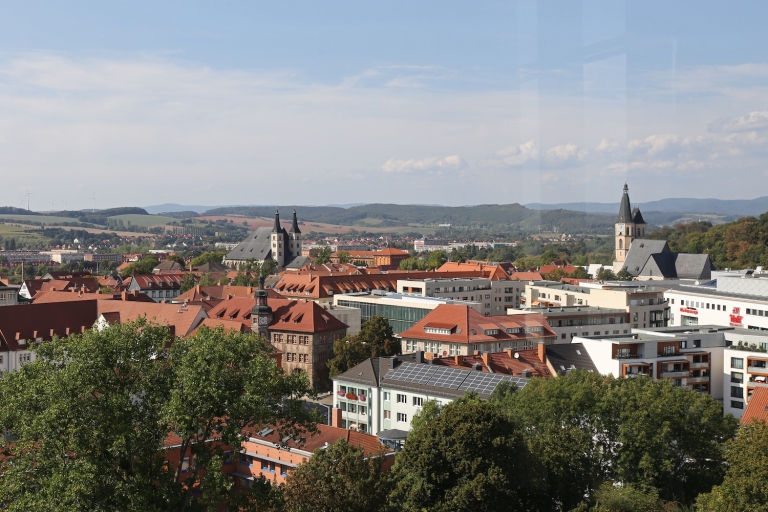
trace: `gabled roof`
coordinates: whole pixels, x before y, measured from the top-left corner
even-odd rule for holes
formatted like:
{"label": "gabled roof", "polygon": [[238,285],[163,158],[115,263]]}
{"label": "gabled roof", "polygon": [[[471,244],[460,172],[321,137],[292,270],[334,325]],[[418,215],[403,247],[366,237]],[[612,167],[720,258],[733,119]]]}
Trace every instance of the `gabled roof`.
{"label": "gabled roof", "polygon": [[557,372],[563,374],[574,369],[584,370],[599,373],[587,351],[581,343],[572,343],[568,344],[555,344],[546,346],[546,357],[551,368]]}
{"label": "gabled roof", "polygon": [[252,234],[226,255],[226,260],[244,260],[253,259],[258,261],[262,261],[271,257],[271,238],[272,228],[268,227],[260,227]]}
{"label": "gabled roof", "polygon": [[[269,328],[275,330],[308,333],[346,329],[348,326],[333,316],[314,301],[279,299],[269,299],[267,301],[273,312],[273,318]],[[246,323],[250,326],[251,320],[251,311],[256,304],[256,299],[252,297],[239,297],[224,301],[209,311],[208,316],[212,319],[230,320]]]}
{"label": "gabled roof", "polygon": [[193,269],[197,272],[205,273],[220,272],[228,272],[229,268],[222,264],[217,262],[209,262]]}
{"label": "gabled roof", "polygon": [[183,275],[179,274],[161,274],[157,275],[151,274],[144,274],[142,275],[134,275],[129,288],[132,290],[136,289],[145,290],[174,290],[180,288],[181,284],[183,281]]}
{"label": "gabled roof", "polygon": [[676,253],[674,263],[676,274],[679,279],[711,279],[711,270],[715,269],[708,254],[698,254]]}
{"label": "gabled roof", "polygon": [[154,300],[145,294],[136,292],[108,293],[104,294],[100,293],[79,293],[71,291],[40,291],[34,296],[33,300],[34,304],[39,304],[69,302],[78,302],[92,300],[119,300],[139,302],[147,302],[154,303]]}
{"label": "gabled roof", "polygon": [[[309,452],[313,452],[317,449],[325,446],[333,444],[342,439],[346,440],[350,444],[357,447],[362,447],[365,456],[376,455],[382,445],[376,436],[359,432],[355,430],[345,429],[328,425],[317,425],[318,432],[316,434],[303,436],[305,442],[296,444],[291,439],[289,446],[294,447]],[[248,437],[270,442],[278,445],[282,443],[281,435],[275,428],[265,436],[260,436],[256,433],[250,432]],[[384,450],[388,452],[392,452],[389,448]]]}
{"label": "gabled roof", "polygon": [[639,276],[646,263],[652,254],[663,253],[671,254],[667,241],[661,240],[635,239],[631,244],[622,268],[627,270],[633,276]]}
{"label": "gabled roof", "polygon": [[[430,340],[453,343],[471,343],[501,341],[513,341],[536,338],[543,339],[556,337],[556,333],[550,328],[543,315],[539,313],[531,313],[516,315],[513,320],[508,315],[492,316],[484,316],[467,305],[447,304],[441,304],[412,327],[398,335],[402,338],[422,340]],[[450,330],[450,334],[442,334],[425,331],[433,325],[454,326],[449,329],[445,327],[440,329]],[[516,328],[504,326],[511,323],[523,325],[518,332],[507,332],[507,330]],[[533,332],[527,332],[526,327],[539,329]],[[493,329],[498,330],[497,334],[485,334]]]}
{"label": "gabled roof", "polygon": [[755,387],[751,399],[749,399],[747,406],[742,416],[740,421],[742,425],[747,425],[751,424],[753,420],[768,422],[768,388],[762,387]]}
{"label": "gabled roof", "polygon": [[103,300],[99,301],[89,301],[97,304],[97,309],[99,316],[108,313],[118,313],[120,323],[137,320],[142,317],[146,317],[148,321],[162,325],[173,326],[177,336],[187,336],[207,315],[201,306],[181,304],[168,304],[143,302]]}
{"label": "gabled roof", "polygon": [[99,290],[99,284],[97,280],[91,277],[80,277],[76,278],[61,279],[54,279],[47,281],[40,287],[39,291],[66,291],[74,289],[81,290],[88,293],[97,293]]}
{"label": "gabled roof", "polygon": [[183,266],[177,262],[173,260],[166,260],[154,267],[153,271],[170,270],[184,270]]}
{"label": "gabled roof", "polygon": [[50,271],[43,275],[41,279],[57,279],[74,278],[91,277],[91,271],[68,271],[64,270],[62,271]]}
{"label": "gabled roof", "polygon": [[518,351],[506,350],[502,352],[492,353],[485,353],[478,355],[458,356],[433,358],[433,364],[447,366],[454,368],[472,369],[478,365],[482,372],[490,373],[520,376],[529,373],[533,376],[550,377],[551,373],[544,362],[538,358],[538,349]]}
{"label": "gabled roof", "polygon": [[[31,342],[37,338],[48,341],[55,335],[63,337],[82,332],[92,327],[98,317],[97,302],[113,302],[111,301],[85,301],[50,304],[17,305],[0,307],[0,344],[6,350],[27,350]],[[28,340],[25,345],[19,345],[18,340]]]}
{"label": "gabled roof", "polygon": [[534,271],[527,272],[523,271],[517,271],[512,274],[509,278],[511,281],[516,279],[520,281],[540,281],[544,279],[540,272]]}
{"label": "gabled roof", "polygon": [[189,334],[192,335],[196,334],[200,327],[206,327],[210,329],[214,329],[221,326],[225,331],[232,331],[244,333],[252,332],[250,326],[242,322],[229,320],[206,318]]}
{"label": "gabled roof", "polygon": [[[198,301],[206,299],[225,299],[237,297],[253,297],[257,289],[256,287],[245,286],[225,285],[202,286],[198,285],[175,298],[173,302],[179,302]],[[271,289],[267,289],[269,298],[282,298],[284,297]]]}

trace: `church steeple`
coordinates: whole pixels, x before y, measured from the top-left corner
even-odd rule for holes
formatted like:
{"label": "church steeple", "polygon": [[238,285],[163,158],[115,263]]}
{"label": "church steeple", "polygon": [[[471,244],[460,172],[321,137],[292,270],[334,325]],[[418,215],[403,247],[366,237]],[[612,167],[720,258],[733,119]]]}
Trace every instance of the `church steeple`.
{"label": "church steeple", "polygon": [[626,182],[625,182],[623,190],[623,194],[620,206],[619,215],[616,223],[631,223],[633,218],[632,213],[628,191],[628,186]]}
{"label": "church steeple", "polygon": [[272,309],[268,304],[268,293],[264,286],[265,279],[263,275],[259,275],[258,288],[254,295],[256,302],[251,312],[252,326],[252,332],[258,332],[264,339],[269,340],[269,334],[268,329],[273,317],[273,313]]}
{"label": "church steeple", "polygon": [[635,238],[644,236],[645,228],[645,223],[638,207],[632,210],[628,192],[628,184],[625,182],[623,190],[623,194],[616,223],[615,240],[615,263],[622,263],[625,261],[632,242]]}
{"label": "church steeple", "polygon": [[273,228],[272,233],[279,233],[281,229],[279,217],[279,211],[276,209],[274,224]]}
{"label": "church steeple", "polygon": [[292,225],[290,230],[289,233],[301,233],[298,226],[297,215],[295,208],[294,208],[293,212],[292,221]]}

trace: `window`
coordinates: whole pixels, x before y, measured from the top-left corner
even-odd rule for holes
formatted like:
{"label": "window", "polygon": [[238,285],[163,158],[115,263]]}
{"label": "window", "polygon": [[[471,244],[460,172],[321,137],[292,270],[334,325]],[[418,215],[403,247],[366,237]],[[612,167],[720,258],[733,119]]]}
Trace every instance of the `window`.
{"label": "window", "polygon": [[732,400],[731,403],[731,408],[739,409],[743,409],[744,407],[744,406],[743,402],[739,401],[736,401]]}
{"label": "window", "polygon": [[230,464],[233,462],[232,451],[225,451],[223,455],[223,464]]}
{"label": "window", "polygon": [[674,355],[676,351],[676,347],[672,345],[668,345],[663,347],[663,355]]}
{"label": "window", "polygon": [[397,394],[397,403],[401,403],[406,404],[407,402],[407,396],[404,394]]}
{"label": "window", "polygon": [[628,358],[631,354],[631,349],[627,348],[620,348],[618,349],[617,350],[617,358]]}
{"label": "window", "polygon": [[384,419],[389,420],[391,419],[391,411],[387,410],[384,410]]}
{"label": "window", "polygon": [[734,383],[743,383],[744,380],[742,372],[731,372],[731,382]]}
{"label": "window", "polygon": [[280,465],[280,472],[281,476],[286,477],[287,475],[287,466],[285,465]]}
{"label": "window", "polygon": [[241,465],[250,466],[252,465],[252,462],[249,456],[244,453],[240,453],[240,463]]}
{"label": "window", "polygon": [[350,403],[348,404],[347,405],[347,412],[354,413],[356,412],[356,404]]}
{"label": "window", "polygon": [[414,396],[413,399],[413,405],[419,407],[421,407],[423,404],[423,398]]}
{"label": "window", "polygon": [[732,357],[731,360],[731,367],[735,369],[743,369],[744,367],[744,362],[743,358],[738,358]]}
{"label": "window", "polygon": [[359,407],[358,405],[358,413],[361,415],[366,415],[367,407],[365,406],[360,405]]}
{"label": "window", "polygon": [[182,459],[181,467],[181,471],[184,472],[190,471],[192,466],[194,463],[194,458],[186,457]]}
{"label": "window", "polygon": [[384,392],[383,395],[383,400],[389,402],[391,399],[391,393],[389,392]]}
{"label": "window", "polygon": [[407,415],[403,413],[397,413],[397,422],[400,422],[407,423]]}
{"label": "window", "polygon": [[733,398],[739,398],[743,399],[744,398],[743,393],[743,388],[739,386],[732,386],[731,388],[731,392],[730,396]]}

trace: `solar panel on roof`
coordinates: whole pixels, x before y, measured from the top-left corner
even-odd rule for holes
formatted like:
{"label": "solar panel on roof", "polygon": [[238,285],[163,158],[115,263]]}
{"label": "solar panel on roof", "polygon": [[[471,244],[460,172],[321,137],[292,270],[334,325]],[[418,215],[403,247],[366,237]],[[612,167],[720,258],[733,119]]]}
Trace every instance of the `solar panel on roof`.
{"label": "solar panel on roof", "polygon": [[481,394],[490,395],[499,383],[506,381],[516,384],[519,388],[523,388],[527,382],[525,378],[479,372],[470,370],[449,368],[415,363],[403,363],[398,369],[389,371],[384,378],[389,380],[419,384],[428,386],[461,391],[474,391]]}

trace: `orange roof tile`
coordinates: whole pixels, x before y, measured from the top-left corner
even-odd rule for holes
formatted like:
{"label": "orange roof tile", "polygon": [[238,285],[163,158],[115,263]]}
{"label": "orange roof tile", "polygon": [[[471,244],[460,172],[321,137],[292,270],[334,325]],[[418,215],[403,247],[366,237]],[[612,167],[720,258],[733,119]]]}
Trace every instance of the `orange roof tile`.
{"label": "orange roof tile", "polygon": [[[348,326],[333,316],[314,301],[281,299],[274,299],[268,298],[268,305],[273,309],[273,319],[269,327],[274,330],[298,332],[317,332],[346,329]],[[208,315],[212,319],[228,320],[251,324],[251,310],[256,304],[256,299],[251,297],[239,297],[224,301],[209,311]]]}
{"label": "orange roof tile", "polygon": [[755,387],[751,398],[749,399],[747,407],[740,420],[742,425],[748,425],[754,420],[768,422],[768,388],[764,387]]}
{"label": "orange roof tile", "polygon": [[134,321],[141,317],[145,317],[150,321],[162,325],[173,326],[177,336],[187,336],[207,315],[201,306],[144,302],[99,300],[95,301],[99,315],[106,313],[119,313],[119,322]]}

